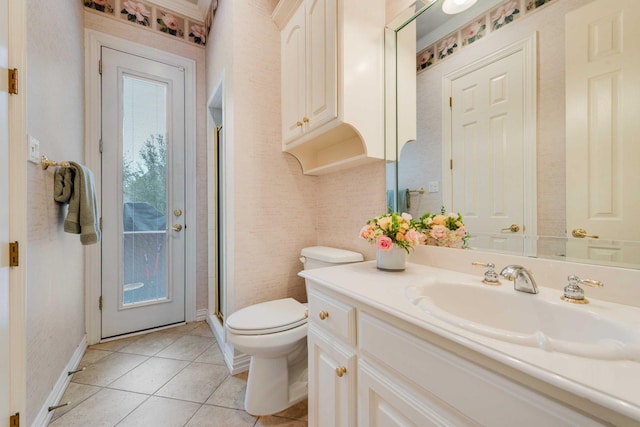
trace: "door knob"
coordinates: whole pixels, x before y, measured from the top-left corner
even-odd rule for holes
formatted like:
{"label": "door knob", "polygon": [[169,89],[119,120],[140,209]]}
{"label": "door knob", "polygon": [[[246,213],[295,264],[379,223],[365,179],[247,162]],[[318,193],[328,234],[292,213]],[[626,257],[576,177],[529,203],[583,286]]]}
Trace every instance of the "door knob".
{"label": "door knob", "polygon": [[513,224],[509,227],[501,229],[501,231],[509,231],[515,233],[519,231],[520,229],[520,228],[517,224]]}
{"label": "door knob", "polygon": [[342,377],[347,371],[347,368],[343,366],[339,366],[341,367],[336,368],[336,374],[338,377]]}
{"label": "door knob", "polygon": [[182,230],[183,226],[180,224],[175,224],[175,225],[171,227],[171,231],[172,230],[176,232],[180,232]]}
{"label": "door knob", "polygon": [[329,313],[326,311],[321,311],[319,314],[319,318],[322,320],[324,320],[329,317]]}
{"label": "door knob", "polygon": [[586,238],[584,237],[597,239],[600,237],[597,235],[588,235],[585,229],[580,228],[576,228],[572,230],[572,236],[576,238]]}

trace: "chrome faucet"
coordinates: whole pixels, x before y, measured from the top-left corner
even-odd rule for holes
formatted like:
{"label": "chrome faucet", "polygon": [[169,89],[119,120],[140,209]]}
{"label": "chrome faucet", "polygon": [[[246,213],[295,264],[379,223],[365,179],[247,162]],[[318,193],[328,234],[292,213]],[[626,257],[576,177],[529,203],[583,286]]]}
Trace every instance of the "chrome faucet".
{"label": "chrome faucet", "polygon": [[531,273],[525,268],[519,265],[507,265],[499,274],[506,279],[514,282],[514,289],[517,291],[535,294],[539,292]]}

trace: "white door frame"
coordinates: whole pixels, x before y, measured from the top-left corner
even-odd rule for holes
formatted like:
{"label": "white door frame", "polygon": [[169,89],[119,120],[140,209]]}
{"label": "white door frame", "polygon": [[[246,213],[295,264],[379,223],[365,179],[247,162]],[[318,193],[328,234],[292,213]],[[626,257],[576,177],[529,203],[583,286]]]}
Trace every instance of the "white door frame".
{"label": "white door frame", "polygon": [[[7,18],[9,38],[8,43],[9,67],[19,69],[19,82],[18,95],[9,95],[9,171],[2,172],[10,180],[9,195],[9,204],[11,208],[9,219],[9,227],[10,241],[18,241],[20,245],[19,252],[20,266],[10,268],[9,278],[10,292],[10,316],[9,323],[10,345],[10,396],[9,409],[11,414],[19,413],[24,417],[26,406],[26,291],[27,267],[25,263],[27,258],[27,182],[26,173],[27,169],[26,80],[27,72],[26,49],[26,3],[22,0],[8,0],[8,11]],[[9,421],[2,418],[1,424]]]}
{"label": "white door frame", "polygon": [[[185,318],[187,322],[196,320],[196,133],[196,64],[193,60],[152,48],[96,31],[87,29],[85,33],[85,164],[95,172],[97,194],[99,199],[101,195],[101,157],[99,145],[101,134],[101,84],[98,70],[101,48],[103,46],[184,68],[185,72],[185,236],[186,243],[185,260]],[[100,342],[101,332],[101,315],[98,304],[101,293],[101,245],[90,245],[85,249],[86,257],[85,279],[86,285],[85,307],[87,340],[88,344]]]}
{"label": "white door frame", "polygon": [[442,130],[443,134],[442,157],[442,172],[443,188],[449,189],[443,195],[444,206],[451,206],[452,200],[451,191],[451,172],[449,166],[452,153],[451,111],[449,107],[449,99],[451,95],[452,81],[462,76],[508,56],[518,51],[522,51],[524,55],[524,67],[523,71],[524,81],[523,96],[524,100],[523,111],[524,145],[523,150],[524,200],[531,201],[524,206],[524,216],[523,223],[525,231],[524,255],[537,255],[536,242],[527,237],[537,236],[537,202],[536,155],[537,121],[536,122],[537,91],[537,34],[533,33],[532,35],[471,63],[444,76],[442,80]]}

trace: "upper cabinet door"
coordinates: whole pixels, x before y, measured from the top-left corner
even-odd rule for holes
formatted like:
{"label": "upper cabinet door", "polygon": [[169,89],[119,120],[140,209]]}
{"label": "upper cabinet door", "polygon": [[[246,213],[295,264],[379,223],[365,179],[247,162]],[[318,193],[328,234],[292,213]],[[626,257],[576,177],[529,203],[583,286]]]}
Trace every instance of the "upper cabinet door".
{"label": "upper cabinet door", "polygon": [[299,8],[281,33],[281,44],[282,48],[281,67],[282,119],[283,141],[288,142],[302,135],[303,131],[302,121],[305,113],[305,90],[306,80],[305,75],[306,71],[305,50],[305,10],[304,5]]}
{"label": "upper cabinet door", "polygon": [[337,117],[337,23],[336,0],[307,0],[306,5],[306,23],[307,27],[306,36],[306,76],[307,82],[306,107],[303,122],[307,130],[313,129]]}

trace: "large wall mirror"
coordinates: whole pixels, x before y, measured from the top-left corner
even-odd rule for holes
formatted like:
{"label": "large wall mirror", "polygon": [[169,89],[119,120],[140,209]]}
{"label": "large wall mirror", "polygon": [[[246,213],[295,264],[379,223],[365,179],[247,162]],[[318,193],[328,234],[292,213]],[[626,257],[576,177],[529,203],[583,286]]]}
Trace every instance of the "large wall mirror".
{"label": "large wall mirror", "polygon": [[393,209],[406,211],[417,217],[426,212],[460,211],[471,235],[469,248],[628,268],[640,268],[640,40],[640,0],[479,0],[462,12],[448,16],[442,9],[443,0],[420,0],[387,29],[389,83],[388,98],[396,101],[388,120],[387,138],[396,142],[395,151],[388,149],[388,192]]}

